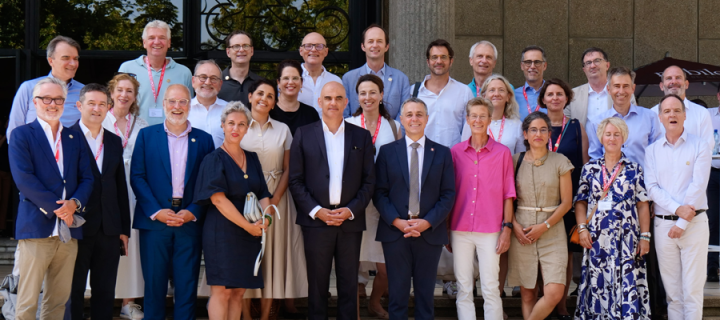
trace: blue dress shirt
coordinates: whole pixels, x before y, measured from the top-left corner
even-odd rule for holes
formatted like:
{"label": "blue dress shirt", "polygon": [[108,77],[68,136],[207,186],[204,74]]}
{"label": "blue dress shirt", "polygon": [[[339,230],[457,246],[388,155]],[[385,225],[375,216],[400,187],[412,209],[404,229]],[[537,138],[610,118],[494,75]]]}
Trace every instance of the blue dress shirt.
{"label": "blue dress shirt", "polygon": [[[471,90],[474,96],[477,97],[478,92],[480,91],[482,86],[479,89],[476,85],[475,82],[475,78],[471,78],[471,80],[468,84],[468,86]],[[511,90],[515,90],[514,86],[511,85],[513,84],[510,84],[511,88]]]}
{"label": "blue dress shirt", "polygon": [[[32,93],[35,86],[39,81],[47,77],[53,77],[51,72],[48,75],[29,80],[22,83],[15,95],[9,117],[8,127],[6,133],[9,142],[11,131],[20,126],[33,122],[37,118]],[[81,118],[81,114],[75,105],[79,98],[80,91],[85,85],[73,79],[67,84],[68,92],[64,105],[64,110],[60,120],[63,126],[70,127],[76,123]]]}
{"label": "blue dress shirt", "polygon": [[[538,105],[538,99],[540,90],[536,90],[527,83],[527,82],[522,86],[514,89],[515,98],[519,106],[520,121],[522,121],[529,115],[528,108],[528,102],[530,105],[530,107],[533,113]],[[537,110],[547,114],[547,110],[543,108],[539,108],[540,109]],[[524,89],[527,95],[527,101],[522,93]],[[543,85],[545,83],[543,79]]]}
{"label": "blue dress shirt", "polygon": [[610,117],[618,117],[624,120],[628,126],[629,132],[627,140],[622,147],[622,151],[628,159],[639,164],[644,168],[645,155],[645,151],[648,146],[660,138],[662,134],[661,125],[656,114],[649,109],[631,104],[628,114],[624,116],[617,112],[614,107],[602,113],[598,116],[588,120],[586,130],[589,142],[589,155],[591,159],[596,159],[601,158],[604,154],[604,148],[596,134],[598,126],[603,119]]}
{"label": "blue dress shirt", "polygon": [[344,117],[347,118],[352,116],[359,106],[359,101],[356,89],[357,82],[360,77],[366,74],[375,74],[383,80],[384,90],[383,101],[386,109],[392,118],[397,118],[401,104],[411,96],[410,85],[408,78],[404,73],[385,64],[381,70],[377,73],[373,72],[366,64],[358,68],[351,70],[343,76],[342,81],[345,88],[348,99],[348,103],[344,111]]}

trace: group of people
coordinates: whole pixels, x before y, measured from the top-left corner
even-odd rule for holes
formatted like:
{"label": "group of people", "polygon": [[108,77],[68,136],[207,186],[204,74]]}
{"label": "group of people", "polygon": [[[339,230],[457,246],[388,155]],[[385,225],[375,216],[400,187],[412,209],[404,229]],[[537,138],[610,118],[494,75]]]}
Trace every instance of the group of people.
{"label": "group of people", "polygon": [[[114,299],[123,299],[122,318],[165,319],[166,297],[172,287],[175,319],[194,319],[198,289],[211,295],[207,308],[211,319],[251,319],[251,298],[260,298],[261,319],[269,319],[274,300],[285,299],[286,317],[299,316],[292,299],[308,297],[308,319],[327,319],[331,271],[336,270],[337,319],[357,319],[368,270],[376,270],[367,312],[381,319],[408,319],[411,290],[414,297],[414,318],[433,319],[433,294],[438,280],[449,295],[455,296],[459,319],[476,319],[473,291],[479,278],[485,319],[503,319],[504,283],[518,287],[524,319],[544,319],[554,311],[562,319],[574,318],[565,307],[570,281],[578,279],[576,319],[650,318],[652,297],[664,286],[669,319],[701,319],[706,272],[717,274],[717,262],[708,268],[708,243],[717,243],[718,187],[707,184],[720,166],[711,165],[714,127],[720,127],[718,114],[686,100],[687,76],[680,67],[667,67],[659,83],[666,95],[652,110],[635,105],[633,72],[624,67],[612,67],[604,50],[590,47],[580,58],[589,83],[573,89],[563,80],[542,78],[548,64],[543,48],[531,45],[522,51],[520,65],[527,81],[515,89],[504,76],[492,73],[499,53],[493,44],[482,40],[471,47],[469,58],[475,77],[466,85],[448,76],[455,57],[450,43],[440,38],[427,45],[426,58],[430,74],[413,85],[404,74],[383,61],[390,44],[385,30],[373,24],[364,31],[362,47],[368,62],[340,78],[322,67],[329,48],[319,33],[306,34],[299,49],[305,63],[289,60],[279,62],[274,82],[249,71],[254,46],[250,34],[236,30],[224,40],[230,66],[223,70],[212,60],[197,61],[193,72],[169,58],[170,28],[162,21],[151,21],[142,33],[146,55],[122,64],[108,85],[82,84],[73,79],[78,66],[79,43],[59,35],[47,45],[51,74],[23,83],[15,96],[8,131],[11,170],[21,195],[15,236],[19,240],[14,274],[19,277],[16,319],[35,319],[42,289],[41,319],[84,319],[84,296],[89,284],[92,319],[112,319]],[[387,291],[389,300],[387,312],[380,301]],[[205,262],[205,274],[200,277],[201,256]],[[144,298],[143,310],[133,299]]]}

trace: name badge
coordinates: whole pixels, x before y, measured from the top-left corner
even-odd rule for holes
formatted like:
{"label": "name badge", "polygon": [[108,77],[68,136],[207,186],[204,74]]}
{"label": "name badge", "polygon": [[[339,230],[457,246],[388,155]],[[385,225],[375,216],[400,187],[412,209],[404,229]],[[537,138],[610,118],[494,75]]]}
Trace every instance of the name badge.
{"label": "name badge", "polygon": [[163,109],[159,108],[153,108],[149,109],[149,117],[154,118],[162,118],[163,116]]}
{"label": "name badge", "polygon": [[606,198],[602,200],[601,200],[598,205],[598,210],[601,211],[607,211],[611,210],[612,206],[612,200]]}

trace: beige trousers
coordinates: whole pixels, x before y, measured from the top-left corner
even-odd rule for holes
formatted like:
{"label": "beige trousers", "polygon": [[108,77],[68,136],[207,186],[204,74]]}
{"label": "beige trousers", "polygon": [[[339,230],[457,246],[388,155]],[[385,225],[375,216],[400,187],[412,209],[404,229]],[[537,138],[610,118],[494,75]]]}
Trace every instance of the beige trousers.
{"label": "beige trousers", "polygon": [[63,319],[66,304],[70,296],[75,261],[78,249],[77,239],[73,239],[67,243],[62,243],[58,236],[49,238],[31,239],[20,240],[18,246],[22,253],[16,263],[18,267],[22,272],[19,279],[16,312],[16,320],[35,320],[38,306],[37,301],[44,282],[42,306],[40,320],[59,320]]}

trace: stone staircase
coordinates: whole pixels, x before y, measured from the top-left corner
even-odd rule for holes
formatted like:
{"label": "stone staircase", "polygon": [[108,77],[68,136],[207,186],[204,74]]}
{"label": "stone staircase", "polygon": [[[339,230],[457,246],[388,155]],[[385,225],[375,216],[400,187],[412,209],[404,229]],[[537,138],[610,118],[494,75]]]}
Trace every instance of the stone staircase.
{"label": "stone staircase", "polygon": [[0,266],[12,266],[14,263],[14,255],[16,248],[17,244],[17,240],[6,238],[2,238],[0,241]]}

